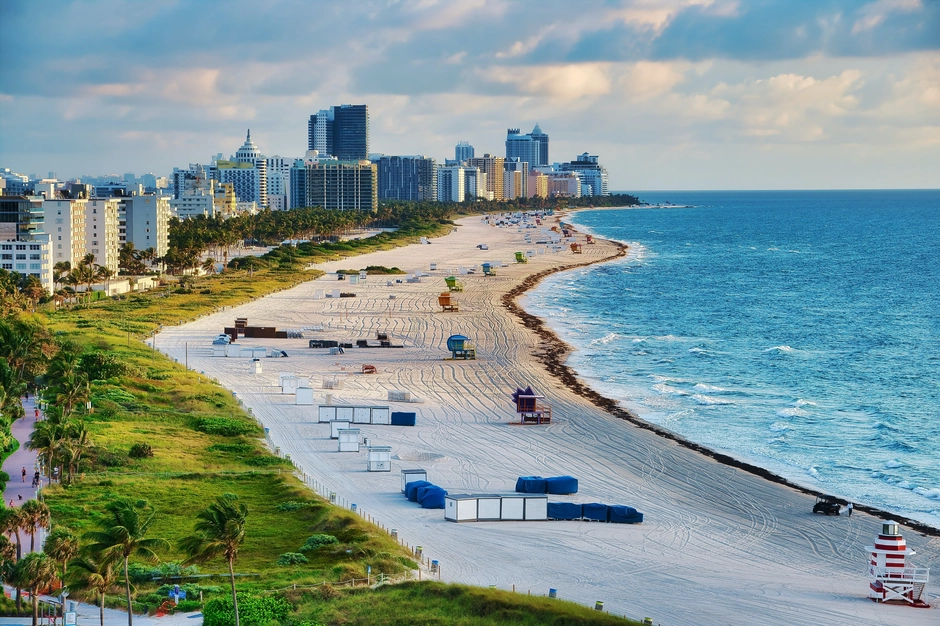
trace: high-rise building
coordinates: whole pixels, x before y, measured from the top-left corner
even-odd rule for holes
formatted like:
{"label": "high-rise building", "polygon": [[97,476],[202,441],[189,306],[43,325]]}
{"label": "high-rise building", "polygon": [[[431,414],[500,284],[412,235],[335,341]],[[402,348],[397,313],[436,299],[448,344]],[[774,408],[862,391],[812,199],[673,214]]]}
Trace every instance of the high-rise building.
{"label": "high-rise building", "polygon": [[52,265],[62,262],[67,262],[74,267],[80,262],[87,252],[86,243],[86,206],[88,201],[84,199],[54,199],[43,201],[42,206],[44,214],[44,231],[50,235]]}
{"label": "high-rise building", "polygon": [[377,166],[369,161],[349,161],[305,159],[296,161],[292,173],[292,198],[298,202],[298,206],[311,207],[317,206],[331,210],[352,210],[377,211]]}
{"label": "high-rise building", "polygon": [[522,161],[529,163],[531,167],[548,165],[548,136],[542,132],[537,123],[531,133],[523,135],[519,128],[511,128],[507,130],[506,149],[506,158],[518,158]]}
{"label": "high-rise building", "polygon": [[24,240],[28,239],[36,232],[43,232],[44,216],[41,199],[33,200],[22,195],[16,196],[10,195],[0,197],[0,239],[5,240],[20,239]]}
{"label": "high-rise building", "polygon": [[473,145],[466,141],[460,141],[455,147],[455,159],[458,164],[467,161],[475,157]]}
{"label": "high-rise building", "polygon": [[528,185],[529,163],[520,159],[520,157],[514,157],[505,159],[504,166],[504,199],[511,199],[528,197],[527,187]]}
{"label": "high-rise building", "polygon": [[254,202],[261,207],[268,207],[267,161],[258,148],[251,140],[249,128],[245,142],[230,161],[217,161],[220,182],[229,182],[233,184],[236,195],[240,201],[249,203]]}
{"label": "high-rise building", "polygon": [[422,201],[435,200],[437,196],[437,166],[434,159],[426,156],[383,156],[376,160],[378,183],[378,200]]}
{"label": "high-rise building", "polygon": [[85,247],[87,252],[93,254],[95,258],[94,263],[107,268],[116,274],[118,270],[120,241],[119,243],[119,200],[115,198],[106,199],[92,199],[87,202],[85,210]]}
{"label": "high-rise building", "polygon": [[367,159],[369,152],[369,117],[367,105],[351,105],[345,104],[332,107],[333,115],[333,142],[331,154],[341,161],[351,161]]}
{"label": "high-rise building", "polygon": [[560,171],[565,172],[573,172],[579,175],[583,185],[581,195],[605,196],[609,195],[608,184],[608,171],[598,163],[598,157],[584,152],[574,160],[560,165]]}
{"label": "high-rise building", "polygon": [[119,231],[123,228],[120,244],[133,243],[135,248],[139,250],[154,249],[157,257],[165,256],[169,248],[169,222],[172,215],[168,197],[146,194],[121,199],[119,214]]}
{"label": "high-rise building", "polygon": [[308,123],[308,150],[315,150],[324,156],[333,154],[333,126],[334,120],[333,109],[322,109],[316,114],[310,116]]}
{"label": "high-rise building", "polygon": [[0,237],[0,268],[26,276],[31,276],[37,278],[48,293],[52,293],[54,289],[52,274],[53,263],[51,259],[50,238],[48,234],[42,233],[37,233],[29,239],[7,239]]}
{"label": "high-rise building", "polygon": [[[505,158],[501,157],[494,157],[487,153],[483,157],[473,158],[468,160],[468,164],[479,169],[482,174],[485,174],[485,197],[490,200],[499,201],[504,200],[504,178],[503,174]],[[482,196],[481,190],[478,188],[478,195]]]}
{"label": "high-rise building", "polygon": [[271,210],[285,210],[290,208],[289,203],[290,171],[294,159],[287,158],[276,155],[267,158],[267,181],[268,205]]}
{"label": "high-rise building", "polygon": [[466,195],[466,179],[464,169],[461,165],[446,165],[438,167],[437,174],[437,200],[441,202],[464,202]]}
{"label": "high-rise building", "polygon": [[530,167],[542,166],[546,166],[550,164],[549,157],[549,136],[543,133],[538,123],[537,122],[530,135],[533,139],[539,143],[539,159],[535,162],[530,161]]}

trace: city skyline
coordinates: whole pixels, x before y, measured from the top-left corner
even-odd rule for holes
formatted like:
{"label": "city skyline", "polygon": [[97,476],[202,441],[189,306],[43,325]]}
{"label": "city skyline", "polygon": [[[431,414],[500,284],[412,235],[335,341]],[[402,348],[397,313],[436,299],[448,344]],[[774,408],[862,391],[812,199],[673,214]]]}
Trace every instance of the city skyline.
{"label": "city skyline", "polygon": [[[25,173],[56,171],[60,178],[128,172],[168,175],[174,167],[236,150],[249,126],[266,154],[301,158],[308,142],[308,118],[331,102],[369,105],[370,151],[394,155],[426,154],[444,162],[459,141],[468,140],[479,153],[501,154],[507,128],[541,126],[552,138],[551,161],[568,162],[585,152],[599,156],[609,171],[612,190],[677,189],[910,188],[940,185],[940,3],[915,0],[834,1],[825,3],[646,0],[578,4],[487,1],[374,3],[311,6],[294,2],[250,3],[174,3],[86,2],[32,3],[2,0],[0,7],[7,34],[0,40],[0,165]],[[56,21],[42,19],[50,5],[56,7]]]}

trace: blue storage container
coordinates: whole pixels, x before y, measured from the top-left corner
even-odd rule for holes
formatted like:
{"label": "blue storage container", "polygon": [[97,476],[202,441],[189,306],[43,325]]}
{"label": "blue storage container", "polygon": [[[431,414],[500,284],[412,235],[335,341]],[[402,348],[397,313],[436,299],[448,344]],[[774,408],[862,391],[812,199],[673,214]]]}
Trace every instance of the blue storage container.
{"label": "blue storage container", "polygon": [[602,521],[606,522],[608,518],[608,505],[600,503],[588,503],[582,505],[582,510],[583,518],[587,520],[598,521]]}
{"label": "blue storage container", "polygon": [[565,495],[578,493],[578,480],[571,476],[558,476],[545,479],[547,492],[549,494]]}
{"label": "blue storage container", "polygon": [[545,489],[546,479],[539,476],[524,476],[518,478],[516,484],[515,491],[521,493],[546,493]]}
{"label": "blue storage container", "polygon": [[643,514],[631,507],[622,505],[610,505],[608,508],[608,521],[612,523],[629,523],[627,524],[640,523],[643,521]]}
{"label": "blue storage container", "polygon": [[408,426],[416,426],[416,412],[392,412],[390,418],[391,425]]}
{"label": "blue storage container", "polygon": [[423,487],[428,486],[433,484],[428,481],[415,481],[408,483],[405,487],[405,494],[409,501],[413,502],[417,502],[417,491],[419,487]]}
{"label": "blue storage container", "polygon": [[576,520],[581,519],[583,515],[582,510],[582,504],[563,502],[548,502],[548,518],[556,520]]}
{"label": "blue storage container", "polygon": [[445,499],[447,492],[442,488],[435,486],[431,486],[419,490],[422,494],[419,500],[421,507],[427,509],[445,509]]}

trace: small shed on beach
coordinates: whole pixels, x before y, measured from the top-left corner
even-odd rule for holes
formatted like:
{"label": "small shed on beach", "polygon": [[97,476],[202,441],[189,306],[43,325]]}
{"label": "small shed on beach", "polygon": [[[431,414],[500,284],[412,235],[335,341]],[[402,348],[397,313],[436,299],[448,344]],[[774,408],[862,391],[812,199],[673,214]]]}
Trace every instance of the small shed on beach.
{"label": "small shed on beach", "polygon": [[452,354],[452,358],[457,359],[467,359],[476,360],[475,347],[468,337],[459,334],[450,336],[447,340],[447,348]]}
{"label": "small shed on beach", "polygon": [[338,436],[339,442],[338,449],[339,452],[359,452],[360,444],[360,429],[356,428],[350,428],[346,429],[338,429]]}
{"label": "small shed on beach", "polygon": [[457,298],[452,296],[451,292],[441,292],[438,297],[438,302],[443,312],[455,312],[459,311],[459,307]]}
{"label": "small shed on beach", "polygon": [[368,446],[368,457],[367,468],[369,472],[391,472],[391,446]]}
{"label": "small shed on beach", "polygon": [[527,387],[525,390],[518,388],[511,396],[516,407],[516,411],[520,418],[522,424],[547,424],[551,422],[552,414],[550,405],[543,402],[545,396],[540,395],[533,391],[531,387]]}

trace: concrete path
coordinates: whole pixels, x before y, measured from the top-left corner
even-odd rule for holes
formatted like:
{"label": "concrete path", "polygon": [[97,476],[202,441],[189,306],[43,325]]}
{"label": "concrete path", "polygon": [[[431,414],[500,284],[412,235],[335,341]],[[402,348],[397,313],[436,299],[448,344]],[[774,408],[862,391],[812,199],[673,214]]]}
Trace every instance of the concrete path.
{"label": "concrete path", "polygon": [[[37,469],[37,452],[28,449],[26,444],[35,427],[37,420],[37,409],[35,405],[36,398],[33,394],[27,399],[22,401],[26,415],[12,424],[11,430],[13,435],[19,443],[19,447],[3,464],[2,469],[9,474],[10,478],[3,495],[3,500],[7,507],[19,507],[27,500],[36,498],[37,488],[32,485],[34,474]],[[45,530],[41,529],[36,538],[36,549],[40,550],[46,534]],[[23,554],[30,552],[28,537],[22,532],[24,543]],[[48,480],[41,477],[41,484],[48,484]],[[38,417],[42,419],[42,412],[38,411]],[[26,471],[25,480],[22,474],[24,468]]]}
{"label": "concrete path", "polygon": [[[201,613],[197,612],[158,617],[146,616],[135,614],[133,620],[135,626],[201,626],[203,618]],[[77,626],[97,626],[100,622],[100,614],[97,606],[75,602],[75,606],[77,614]],[[105,609],[105,626],[122,626],[127,624],[127,612],[111,609]],[[29,626],[31,622],[31,617],[0,617],[0,626]],[[4,584],[4,590],[9,596],[11,589]],[[62,625],[62,620],[58,619],[58,624]],[[39,623],[47,623],[43,621]]]}

